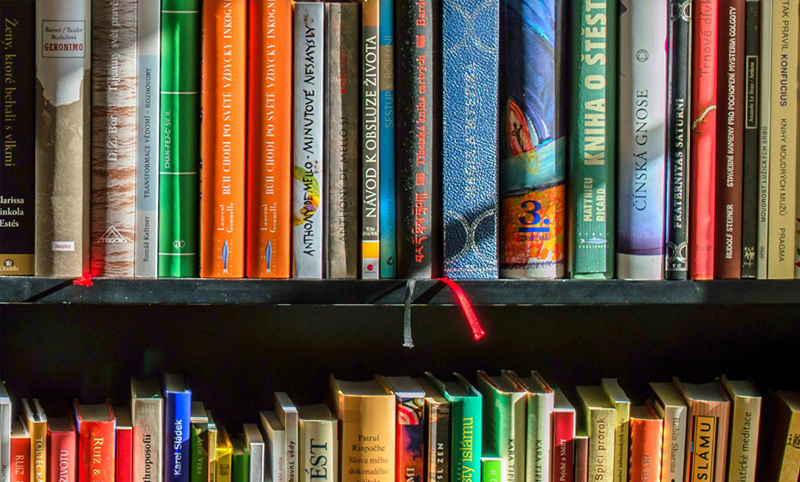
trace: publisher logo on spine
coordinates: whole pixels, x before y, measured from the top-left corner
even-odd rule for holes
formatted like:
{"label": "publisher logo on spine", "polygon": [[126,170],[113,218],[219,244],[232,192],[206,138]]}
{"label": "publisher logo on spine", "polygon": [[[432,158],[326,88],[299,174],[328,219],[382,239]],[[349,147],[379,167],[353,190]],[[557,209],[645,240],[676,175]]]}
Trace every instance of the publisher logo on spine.
{"label": "publisher logo on spine", "polygon": [[42,21],[42,56],[45,58],[85,58],[86,54],[86,42],[85,21]]}
{"label": "publisher logo on spine", "polygon": [[96,244],[126,244],[131,242],[121,234],[114,226],[110,226],[104,234],[97,240]]}

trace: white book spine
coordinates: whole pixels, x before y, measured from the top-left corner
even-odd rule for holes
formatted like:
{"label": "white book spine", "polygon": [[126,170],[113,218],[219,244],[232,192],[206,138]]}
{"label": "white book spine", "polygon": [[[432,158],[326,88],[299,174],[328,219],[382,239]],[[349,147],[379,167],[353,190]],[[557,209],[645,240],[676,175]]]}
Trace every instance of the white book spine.
{"label": "white book spine", "polygon": [[527,441],[526,482],[550,482],[552,449],[552,416],[554,408],[554,393],[549,393],[532,395],[528,397]]}
{"label": "white book spine", "polygon": [[761,44],[760,101],[760,150],[757,245],[757,279],[767,279],[768,230],[769,226],[768,211],[769,204],[770,136],[770,129],[771,105],[769,101],[771,94],[772,18],[772,2],[768,0],[762,2]]}
{"label": "white book spine", "polygon": [[135,398],[132,401],[133,449],[132,463],[133,467],[133,482],[163,482],[163,446],[164,414],[164,401],[160,398],[145,399]]}
{"label": "white book spine", "polygon": [[505,478],[510,482],[525,482],[526,458],[526,430],[527,408],[527,400],[525,392],[511,392],[512,400],[510,418],[510,431],[505,451],[507,455],[507,459],[508,466],[502,475]]}
{"label": "white book spine", "polygon": [[158,175],[159,149],[160,51],[161,9],[160,0],[139,0],[138,9],[138,82],[137,103],[136,192],[135,263],[134,271],[135,277],[150,278],[157,278],[158,214]]}
{"label": "white book spine", "polygon": [[337,420],[301,420],[299,424],[300,440],[300,463],[299,470],[301,482],[314,482],[317,478],[315,474],[325,473],[330,474],[338,474]]}
{"label": "white book spine", "polygon": [[266,465],[265,480],[271,482],[285,482],[285,475],[284,471],[286,451],[286,438],[284,430],[273,430],[265,422],[262,414],[262,426],[264,427],[266,447]]}
{"label": "white book spine", "polygon": [[10,445],[11,433],[12,411],[11,403],[9,398],[0,399],[0,481],[7,482],[10,480]]}
{"label": "white book spine", "polygon": [[663,434],[662,455],[661,482],[682,482],[684,479],[684,464],[685,460],[687,411],[687,407],[662,407],[659,403],[654,403],[655,407],[663,419]]}
{"label": "white book spine", "polygon": [[667,58],[666,49],[668,18],[668,0],[650,0],[646,1],[622,0],[624,11],[620,17],[620,80],[618,200],[618,277],[622,279],[663,280],[665,235],[666,171]]}
{"label": "white book spine", "polygon": [[245,438],[248,445],[250,458],[249,482],[264,482],[266,474],[265,457],[265,444],[259,433],[257,426],[254,424],[244,424]]}
{"label": "white book spine", "polygon": [[297,2],[294,11],[294,136],[293,141],[294,161],[293,202],[294,220],[293,229],[294,277],[317,279],[323,278],[323,228],[324,224],[323,209],[324,176],[323,165],[324,140],[323,136],[324,46],[324,4],[313,2]]}

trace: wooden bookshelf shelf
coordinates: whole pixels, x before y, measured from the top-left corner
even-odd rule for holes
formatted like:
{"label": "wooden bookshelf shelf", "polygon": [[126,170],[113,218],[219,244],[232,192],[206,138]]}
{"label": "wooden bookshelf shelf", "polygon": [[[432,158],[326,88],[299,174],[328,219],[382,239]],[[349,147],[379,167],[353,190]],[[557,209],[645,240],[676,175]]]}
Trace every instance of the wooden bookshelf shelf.
{"label": "wooden bookshelf shelf", "polygon": [[[363,305],[396,306],[405,303],[406,280],[363,281],[359,280],[254,280],[164,279],[157,280],[97,279],[88,287],[74,285],[72,280],[16,277],[0,279],[0,303],[76,304],[87,305],[128,304],[134,305],[177,304],[206,305]],[[474,304],[487,306],[564,305],[698,305],[702,304],[725,305],[791,304],[800,303],[800,281],[768,281],[746,280],[686,282],[577,281],[476,280],[458,282]],[[444,283],[433,280],[418,280],[412,298],[413,305],[452,305],[456,303],[455,295]]]}

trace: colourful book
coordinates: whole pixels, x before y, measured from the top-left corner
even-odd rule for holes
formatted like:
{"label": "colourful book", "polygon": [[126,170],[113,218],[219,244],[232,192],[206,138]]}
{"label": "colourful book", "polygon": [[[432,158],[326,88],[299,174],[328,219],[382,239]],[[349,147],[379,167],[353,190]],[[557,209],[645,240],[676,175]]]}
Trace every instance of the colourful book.
{"label": "colourful book", "polygon": [[780,391],[776,392],[769,391],[765,405],[762,433],[764,441],[763,450],[759,451],[758,470],[757,477],[760,482],[786,482],[795,481],[800,474],[800,447],[798,443],[800,439],[800,393]]}
{"label": "colourful book", "polygon": [[212,482],[233,482],[233,446],[228,434],[224,426],[218,426],[218,437],[216,443],[216,460],[215,477]]}
{"label": "colourful book", "polygon": [[[667,123],[667,52],[664,46],[668,44],[669,0],[653,0],[642,2],[631,0],[622,0],[620,10],[620,49],[619,146],[617,226],[617,279],[660,280],[664,278],[664,266],[666,195],[666,147],[667,137],[664,129]],[[614,476],[622,477],[619,466]],[[619,455],[625,458],[627,453]]]}
{"label": "colourful book", "polygon": [[381,64],[380,33],[380,18],[381,0],[364,0],[362,4],[362,67],[361,168],[361,278],[366,279],[376,279],[380,277],[380,185],[381,180],[380,169],[381,138],[380,131],[380,68]]}
{"label": "colourful book", "polygon": [[629,464],[630,460],[629,451],[629,441],[630,435],[629,430],[630,426],[629,422],[630,418],[631,402],[615,378],[602,378],[601,385],[608,398],[615,407],[615,422],[614,429],[615,433],[614,466],[614,478],[620,480],[624,480],[629,472]]}
{"label": "colourful book", "polygon": [[133,428],[133,480],[140,482],[163,482],[164,452],[162,448],[164,443],[164,401],[159,384],[157,380],[140,380],[133,378],[131,382],[131,413]]}
{"label": "colourful book", "polygon": [[566,79],[564,55],[567,49],[561,29],[564,14],[563,3],[559,1],[506,0],[501,2],[500,48],[500,210],[500,276],[504,278],[561,278],[565,275],[566,245],[566,114],[563,108],[566,97],[562,82]]}
{"label": "colourful book", "polygon": [[9,468],[9,482],[31,482],[30,472],[31,468],[30,460],[31,454],[31,438],[24,419],[21,415],[19,418],[12,421],[10,436],[10,456],[11,464]]}
{"label": "colourful book", "polygon": [[59,482],[76,482],[78,479],[78,439],[75,426],[71,417],[59,417],[48,419],[48,438],[47,442],[49,447],[48,459],[48,466],[50,469],[50,478]]}
{"label": "colourful book", "polygon": [[296,2],[294,9],[294,124],[294,148],[293,230],[294,254],[293,261],[294,277],[321,279],[324,273],[323,257],[324,213],[323,123],[324,55],[324,4],[312,2]]}
{"label": "colourful book", "polygon": [[690,205],[690,273],[692,279],[703,280],[714,279],[716,178],[717,130],[717,77],[719,4],[717,0],[699,0],[693,4],[693,34],[692,133]]}
{"label": "colourful book", "polygon": [[686,480],[690,482],[722,482],[726,480],[727,456],[730,416],[730,402],[724,392],[716,383],[696,384],[681,383],[676,377],[674,383],[685,399],[688,409],[687,429]]}
{"label": "colourful book", "polygon": [[573,64],[572,107],[575,111],[572,117],[570,147],[570,177],[571,181],[570,212],[570,272],[572,278],[606,279],[614,277],[615,193],[615,166],[617,155],[616,115],[617,95],[617,58],[618,2],[597,3],[590,0],[579,0],[573,7]]}
{"label": "colourful book", "polygon": [[452,446],[458,448],[451,451],[450,469],[452,482],[471,482],[481,479],[481,467],[480,463],[483,446],[482,394],[458,373],[454,373],[455,381],[442,382],[433,376],[430,372],[425,372],[428,379],[444,396],[450,405],[451,435]]}
{"label": "colourful book", "polygon": [[299,423],[297,408],[288,395],[284,392],[276,392],[274,398],[274,405],[279,419],[285,431],[284,460],[285,482],[299,482],[300,475],[298,471]]}
{"label": "colourful book", "polygon": [[29,475],[29,482],[48,482],[47,463],[48,446],[47,441],[47,417],[38,400],[34,398],[31,402],[23,398],[21,402],[26,424],[27,431],[30,435],[30,447],[28,471]]}
{"label": "colourful book", "polygon": [[616,433],[616,410],[614,405],[600,386],[577,386],[576,390],[581,404],[581,417],[589,435],[588,460],[588,476],[589,480],[604,482],[613,482],[615,473]]}
{"label": "colourful book", "polygon": [[760,75],[759,95],[761,100],[759,107],[759,135],[760,139],[759,162],[758,228],[757,243],[757,279],[767,279],[768,250],[770,191],[770,150],[771,131],[772,47],[773,2],[761,2]]}
{"label": "colourful book", "polygon": [[250,455],[248,446],[241,438],[232,439],[232,471],[231,478],[232,482],[250,482]]}
{"label": "colourful book", "polygon": [[575,449],[576,427],[577,420],[575,408],[559,388],[554,388],[553,426],[552,459],[552,481],[567,482],[575,480]]}
{"label": "colourful book", "polygon": [[91,74],[91,29],[92,20],[90,0],[41,0],[36,2],[36,67],[37,77],[35,145],[36,201],[35,214],[35,275],[40,276],[77,278],[89,271],[90,249],[89,227],[90,222]]}
{"label": "colourful book", "polygon": [[525,480],[527,403],[526,392],[520,389],[509,379],[502,377],[490,377],[486,372],[478,370],[476,387],[483,397],[483,416],[486,439],[484,445],[490,453],[497,454],[501,461],[501,471],[500,476],[501,482],[513,482]]}
{"label": "colourful book", "polygon": [[208,438],[208,417],[203,403],[198,401],[192,401],[191,407],[190,426],[190,474],[189,478],[191,482],[208,482],[209,478],[208,470],[209,468],[209,459],[208,454],[209,448],[207,444]]}
{"label": "colourful book", "polygon": [[206,278],[243,278],[245,273],[245,186],[247,81],[247,0],[205,0],[203,4],[202,81],[202,174],[200,266],[200,276]]}
{"label": "colourful book", "polygon": [[663,438],[660,477],[660,482],[683,482],[685,475],[686,434],[687,427],[688,409],[682,395],[673,383],[650,383],[650,387],[654,395],[651,405],[659,416],[664,420],[663,427]]}
{"label": "colourful book", "polygon": [[480,458],[481,468],[481,482],[501,482],[503,470],[502,469],[502,459],[497,456],[485,455]]}
{"label": "colourful book", "polygon": [[338,473],[338,421],[332,414],[327,405],[323,404],[298,407],[299,427],[299,444],[298,453],[300,481],[305,482],[315,482],[321,480],[335,480]]}
{"label": "colourful book", "polygon": [[78,480],[82,482],[115,482],[115,465],[116,445],[115,441],[116,421],[111,406],[107,403],[86,405],[74,400],[74,407],[78,436],[78,448],[77,461],[79,466],[78,475]]}
{"label": "colourful book", "polygon": [[757,278],[757,256],[759,215],[760,151],[760,88],[761,72],[760,39],[762,34],[761,17],[761,0],[747,0],[746,5],[744,52],[745,58],[744,87],[743,184],[742,207],[742,278]]}
{"label": "colourful book", "polygon": [[[339,424],[339,443],[341,448],[340,455],[339,479],[343,482],[353,482],[361,478],[355,474],[366,473],[371,474],[370,479],[376,482],[395,482],[396,452],[395,426],[396,408],[395,397],[390,393],[376,380],[361,382],[340,381],[330,375],[330,386],[332,398]],[[363,457],[368,453],[382,453],[382,457]]]}
{"label": "colourful book", "polygon": [[133,432],[132,417],[130,407],[124,408],[117,407],[113,409],[113,414],[116,420],[115,482],[133,482]]}
{"label": "colourful book", "polygon": [[663,419],[648,405],[632,406],[630,410],[630,451],[630,458],[629,462],[630,470],[627,482],[646,482],[660,480],[663,432]]}
{"label": "colourful book", "polygon": [[285,459],[286,455],[285,446],[285,440],[286,432],[276,412],[274,411],[260,411],[261,427],[263,432],[266,445],[266,469],[264,473],[265,482],[285,482]]}
{"label": "colourful book", "polygon": [[247,197],[247,243],[246,248],[247,278],[288,278],[291,274],[292,187],[293,171],[292,154],[291,117],[284,114],[291,111],[292,91],[292,2],[287,0],[248,0],[249,39],[248,46]]}
{"label": "colourful book", "polygon": [[29,60],[35,56],[36,12],[34,2],[17,1],[0,3],[0,21],[4,27],[4,63],[9,67],[4,82],[10,85],[0,100],[0,108],[4,114],[0,120],[0,129],[3,133],[2,144],[5,159],[0,168],[0,261],[0,276],[35,275],[35,194],[36,190],[35,163],[35,110],[26,107],[35,104],[36,74],[35,63]]}
{"label": "colourful book", "polygon": [[410,377],[379,377],[380,382],[396,397],[396,482],[425,482],[424,477],[425,438],[424,434],[426,426],[425,413],[424,409],[426,392]]}
{"label": "colourful book", "polygon": [[[500,0],[442,0],[442,79],[443,89],[442,124],[443,140],[442,155],[443,195],[444,239],[444,276],[453,279],[498,279],[498,101],[499,33]],[[465,16],[464,12],[477,12],[481,14]]]}
{"label": "colourful book", "polygon": [[728,482],[754,482],[756,478],[757,459],[762,398],[753,382],[746,380],[730,380],[724,374],[719,382],[732,402],[728,466]]}
{"label": "colourful book", "polygon": [[449,464],[451,447],[450,428],[450,405],[441,393],[426,378],[415,378],[414,380],[425,393],[424,403],[426,428],[425,433],[425,446],[427,450],[425,457],[425,473],[427,477],[426,482],[449,482],[450,468]]}
{"label": "colourful book", "polygon": [[549,482],[551,478],[551,470],[553,434],[552,423],[555,398],[555,392],[539,374],[534,370],[529,378],[518,377],[515,372],[503,370],[503,375],[508,381],[514,383],[517,389],[525,392],[527,413],[526,415],[525,444],[526,453],[524,466],[525,480],[529,482]]}
{"label": "colourful book", "polygon": [[200,150],[201,86],[201,32],[202,28],[201,5],[200,0],[162,0],[161,6],[160,131],[159,200],[158,232],[158,277],[197,277],[199,273]]}
{"label": "colourful book", "polygon": [[[264,482],[264,477],[266,473],[265,458],[266,454],[265,449],[265,443],[257,424],[251,423],[245,423],[243,426],[243,440],[249,454],[249,465],[248,469],[249,475],[249,480],[245,482]],[[234,470],[236,476],[237,469]]]}
{"label": "colourful book", "polygon": [[394,54],[394,0],[380,0],[379,13],[379,84],[380,109],[379,118],[379,160],[380,166],[379,191],[380,211],[379,215],[380,231],[380,278],[393,278],[397,277],[396,262],[396,229],[395,147]]}
{"label": "colourful book", "polygon": [[190,464],[185,463],[191,461],[190,431],[191,423],[191,412],[192,394],[184,377],[178,374],[165,373],[163,389],[165,404],[165,414],[164,419],[165,429],[164,438],[166,442],[164,458],[165,462],[165,482],[190,482]]}
{"label": "colourful book", "polygon": [[92,30],[92,107],[91,202],[91,274],[96,277],[133,277],[135,261],[136,188],[137,100],[138,81],[137,62],[138,0],[119,2],[94,2]]}
{"label": "colourful book", "polygon": [[135,277],[154,278],[158,276],[157,268],[159,195],[160,123],[160,100],[161,8],[155,8],[151,1],[139,1],[137,16],[138,75],[137,79],[136,156],[136,220],[134,240],[135,244]]}

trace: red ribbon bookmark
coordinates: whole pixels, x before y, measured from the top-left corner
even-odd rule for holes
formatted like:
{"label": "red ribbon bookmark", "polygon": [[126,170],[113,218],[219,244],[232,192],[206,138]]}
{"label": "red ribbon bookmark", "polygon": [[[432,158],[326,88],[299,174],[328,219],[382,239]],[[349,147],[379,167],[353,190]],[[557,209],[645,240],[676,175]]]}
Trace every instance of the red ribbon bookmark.
{"label": "red ribbon bookmark", "polygon": [[91,273],[84,273],[82,276],[77,279],[73,281],[73,284],[80,286],[89,287],[93,285],[92,277]]}
{"label": "red ribbon bookmark", "polygon": [[437,281],[445,282],[453,291],[469,324],[472,331],[474,340],[480,340],[485,335],[485,331],[482,328],[478,318],[470,302],[462,288],[453,280],[446,278],[438,278]]}

